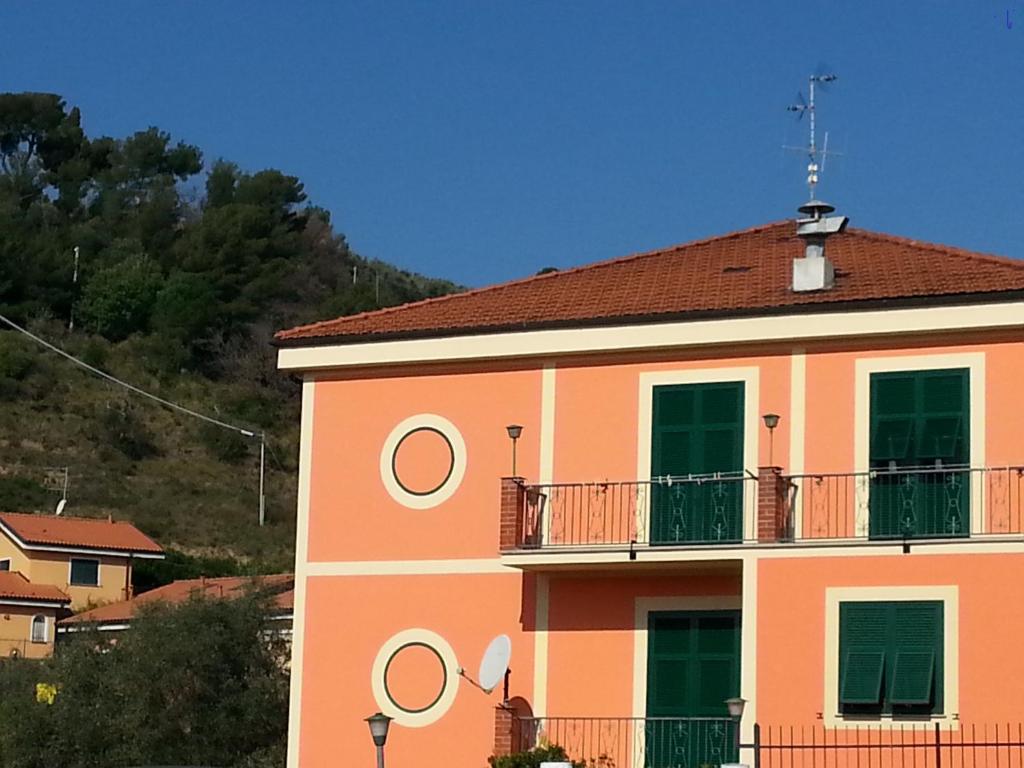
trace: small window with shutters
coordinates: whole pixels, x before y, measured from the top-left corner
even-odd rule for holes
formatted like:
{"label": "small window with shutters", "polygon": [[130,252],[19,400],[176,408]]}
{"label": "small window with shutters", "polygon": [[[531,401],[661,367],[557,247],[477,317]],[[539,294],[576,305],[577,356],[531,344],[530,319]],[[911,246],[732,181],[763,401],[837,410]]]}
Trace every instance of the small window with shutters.
{"label": "small window with shutters", "polygon": [[36,643],[44,643],[48,642],[47,623],[46,617],[42,615],[36,615],[32,618],[31,625],[31,642]]}
{"label": "small window with shutters", "polygon": [[907,601],[865,602],[841,602],[839,622],[839,705],[844,715],[890,715],[894,717],[918,717],[943,713],[943,603],[939,601]]}

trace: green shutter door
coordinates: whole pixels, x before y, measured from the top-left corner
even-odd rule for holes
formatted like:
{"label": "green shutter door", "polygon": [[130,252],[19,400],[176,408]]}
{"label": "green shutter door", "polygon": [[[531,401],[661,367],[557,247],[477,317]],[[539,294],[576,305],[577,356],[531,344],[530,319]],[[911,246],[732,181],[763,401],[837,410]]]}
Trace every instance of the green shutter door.
{"label": "green shutter door", "polygon": [[969,465],[969,378],[967,369],[874,374],[871,378],[870,462],[873,473],[870,488],[870,534],[872,538],[896,538],[920,536],[967,536],[969,531],[969,473],[960,468]]}
{"label": "green shutter door", "polygon": [[725,700],[740,694],[740,613],[731,611],[652,613],[649,618],[647,719],[645,726],[646,765],[653,768],[683,765],[690,766],[715,765],[736,760],[732,724],[726,720],[688,719],[690,718],[727,718]]}
{"label": "green shutter door", "polygon": [[739,541],[742,537],[743,405],[744,385],[741,381],[722,383],[655,387],[653,396],[652,435],[651,543],[679,543]]}
{"label": "green shutter door", "polygon": [[845,602],[840,605],[839,703],[842,711],[851,714],[888,714],[918,716],[943,712],[943,604],[938,601],[892,601],[888,602]]}

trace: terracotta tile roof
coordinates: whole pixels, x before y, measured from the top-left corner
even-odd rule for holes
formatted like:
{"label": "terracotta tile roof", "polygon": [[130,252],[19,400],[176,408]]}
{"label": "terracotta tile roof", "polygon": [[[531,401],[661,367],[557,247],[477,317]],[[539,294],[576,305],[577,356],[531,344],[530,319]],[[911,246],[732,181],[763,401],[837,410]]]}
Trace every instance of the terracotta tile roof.
{"label": "terracotta tile roof", "polygon": [[837,269],[836,286],[828,291],[795,294],[791,289],[791,260],[803,255],[803,242],[796,235],[795,221],[783,221],[713,238],[391,308],[344,317],[278,332],[278,344],[342,343],[417,336],[439,336],[611,323],[646,322],[701,316],[772,313],[787,309],[851,303],[894,304],[931,298],[1024,291],[1024,262],[852,228],[828,238],[826,252]]}
{"label": "terracotta tile roof", "polygon": [[23,542],[30,545],[37,545],[87,549],[110,550],[158,555],[163,553],[162,548],[129,522],[103,519],[74,517],[60,517],[46,514],[0,513],[0,525],[8,529]]}
{"label": "terracotta tile roof", "polygon": [[101,606],[61,620],[62,625],[82,623],[122,623],[131,620],[140,606],[160,602],[175,604],[184,602],[194,595],[202,595],[215,598],[232,598],[242,596],[249,589],[254,587],[271,596],[273,607],[282,614],[290,614],[293,609],[294,593],[294,576],[290,574],[277,574],[265,576],[251,576],[179,580],[144,593],[134,598]]}
{"label": "terracotta tile roof", "polygon": [[34,584],[19,572],[6,571],[0,573],[0,603],[4,600],[24,600],[59,603],[70,603],[70,597],[54,585]]}

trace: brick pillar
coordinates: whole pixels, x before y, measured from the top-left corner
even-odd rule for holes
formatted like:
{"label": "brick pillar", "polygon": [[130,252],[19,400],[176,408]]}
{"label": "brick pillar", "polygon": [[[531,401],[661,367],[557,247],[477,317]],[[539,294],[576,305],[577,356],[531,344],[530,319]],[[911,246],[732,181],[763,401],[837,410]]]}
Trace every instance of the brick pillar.
{"label": "brick pillar", "polygon": [[759,542],[774,542],[786,540],[788,533],[788,520],[789,514],[787,493],[789,482],[783,475],[781,467],[760,467],[758,478],[758,526],[757,537]]}
{"label": "brick pillar", "polygon": [[525,502],[525,492],[524,479],[520,477],[506,477],[501,479],[500,523],[499,540],[499,551],[506,551],[513,550],[521,547],[523,543]]}
{"label": "brick pillar", "polygon": [[511,754],[513,750],[514,709],[505,705],[499,705],[495,707],[494,724],[494,733],[493,756],[500,757]]}

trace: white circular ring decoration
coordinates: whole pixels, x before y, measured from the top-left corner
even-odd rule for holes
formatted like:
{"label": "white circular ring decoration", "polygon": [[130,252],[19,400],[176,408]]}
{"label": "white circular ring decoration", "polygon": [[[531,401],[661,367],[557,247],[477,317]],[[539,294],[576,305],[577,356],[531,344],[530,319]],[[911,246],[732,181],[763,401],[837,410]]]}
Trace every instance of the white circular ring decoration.
{"label": "white circular ring decoration", "polygon": [[[409,417],[398,424],[386,438],[380,456],[380,474],[384,487],[397,502],[410,509],[427,509],[437,506],[451,497],[460,485],[466,470],[466,452],[465,443],[460,432],[452,422],[436,414],[423,413]],[[413,493],[403,486],[396,475],[394,465],[396,453],[401,443],[409,434],[421,430],[428,430],[438,433],[448,443],[452,457],[451,468],[446,479],[436,488],[426,493]]]}
{"label": "white circular ring decoration", "polygon": [[[378,651],[372,668],[371,679],[372,692],[380,711],[402,726],[414,728],[424,727],[432,724],[444,716],[454,701],[459,687],[459,665],[452,647],[443,637],[429,630],[418,628],[411,628],[399,632],[387,640]],[[440,658],[444,672],[444,683],[436,699],[429,706],[417,711],[404,710],[392,698],[388,690],[386,675],[389,664],[398,653],[408,646],[423,646],[434,652]]]}

